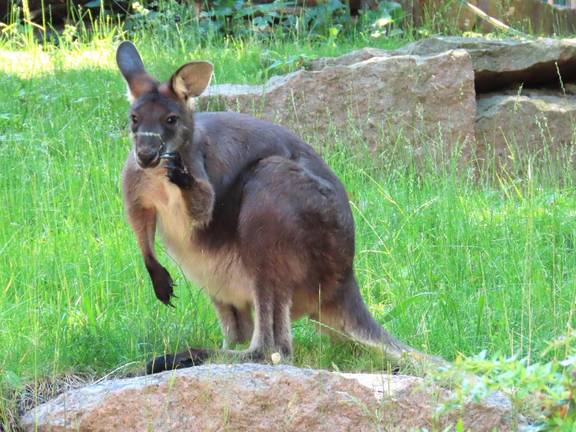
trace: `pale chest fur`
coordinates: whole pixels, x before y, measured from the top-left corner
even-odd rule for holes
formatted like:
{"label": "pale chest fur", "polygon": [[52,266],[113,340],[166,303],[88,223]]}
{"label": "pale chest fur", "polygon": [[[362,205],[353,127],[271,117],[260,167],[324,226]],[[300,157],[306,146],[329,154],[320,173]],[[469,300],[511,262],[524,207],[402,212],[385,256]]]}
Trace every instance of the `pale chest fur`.
{"label": "pale chest fur", "polygon": [[155,207],[157,211],[157,229],[171,258],[178,264],[188,279],[200,286],[214,299],[226,304],[242,307],[252,302],[253,280],[248,276],[236,251],[231,249],[214,252],[204,250],[195,240],[195,228],[194,223],[188,215],[180,189],[166,178],[164,168],[159,168],[147,171],[143,182],[142,199],[145,205]]}

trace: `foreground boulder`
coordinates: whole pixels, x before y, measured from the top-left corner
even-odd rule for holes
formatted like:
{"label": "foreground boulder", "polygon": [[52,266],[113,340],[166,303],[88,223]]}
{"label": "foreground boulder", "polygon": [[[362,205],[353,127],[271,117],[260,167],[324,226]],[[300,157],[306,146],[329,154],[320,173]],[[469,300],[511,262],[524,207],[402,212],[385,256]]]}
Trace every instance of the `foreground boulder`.
{"label": "foreground boulder", "polygon": [[64,393],[57,398],[30,411],[21,421],[22,428],[27,431],[181,431],[185,430],[210,431],[224,430],[243,431],[336,431],[411,430],[418,428],[444,428],[462,419],[466,430],[483,431],[500,430],[515,430],[509,402],[495,398],[482,401],[461,401],[456,410],[446,410],[454,395],[448,391],[427,384],[421,378],[372,374],[339,374],[286,366],[270,366],[250,364],[233,365],[210,365],[147,376],[118,380],[111,380]]}
{"label": "foreground boulder", "polygon": [[[287,125],[299,132],[324,134],[329,129],[345,133],[357,130],[363,140],[374,146],[390,135],[392,140],[400,135],[408,139],[423,138],[421,142],[431,138],[448,145],[459,142],[474,141],[475,102],[474,77],[470,57],[464,50],[455,50],[432,56],[419,56],[405,55],[390,57],[374,57],[348,65],[335,64],[316,71],[301,70],[287,75],[273,78],[262,86],[250,86],[218,85],[210,87],[205,95],[199,98],[200,109],[230,110],[251,113],[263,118]],[[443,106],[439,110],[439,100]]]}

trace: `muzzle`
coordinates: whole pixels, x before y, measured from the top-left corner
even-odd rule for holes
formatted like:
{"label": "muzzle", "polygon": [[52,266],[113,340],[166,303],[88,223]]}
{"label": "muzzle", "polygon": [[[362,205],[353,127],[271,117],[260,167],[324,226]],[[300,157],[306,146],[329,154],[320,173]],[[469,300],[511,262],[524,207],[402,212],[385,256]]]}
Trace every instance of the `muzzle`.
{"label": "muzzle", "polygon": [[166,150],[166,145],[163,140],[161,134],[143,131],[132,133],[133,139],[136,143],[136,156],[138,164],[143,168],[152,168],[158,165],[160,161],[160,155]]}

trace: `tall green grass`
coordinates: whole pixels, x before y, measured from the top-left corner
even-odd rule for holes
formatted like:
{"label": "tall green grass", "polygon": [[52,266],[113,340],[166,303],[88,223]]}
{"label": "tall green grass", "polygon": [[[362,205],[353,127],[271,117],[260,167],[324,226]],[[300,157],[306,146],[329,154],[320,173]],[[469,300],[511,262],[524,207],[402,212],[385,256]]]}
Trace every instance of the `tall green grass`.
{"label": "tall green grass", "polygon": [[[1,260],[1,339],[3,368],[27,376],[31,370],[47,374],[68,368],[104,370],[176,344],[217,344],[220,336],[215,317],[205,297],[180,277],[178,309],[165,309],[154,299],[131,232],[124,222],[119,187],[119,172],[130,145],[125,127],[127,105],[123,83],[112,63],[112,45],[91,50],[58,51],[52,54],[4,52],[1,77],[1,196],[3,204],[0,228]],[[524,177],[502,177],[500,184],[466,176],[454,166],[439,175],[433,164],[415,165],[408,154],[393,152],[389,147],[375,153],[339,141],[323,149],[323,155],[348,187],[357,222],[358,272],[365,297],[378,318],[403,339],[451,359],[459,352],[472,353],[484,348],[509,354],[539,352],[550,339],[563,333],[572,322],[575,301],[574,203],[571,173],[562,173],[563,184],[534,172]],[[201,58],[220,57],[220,81],[245,74],[251,62],[242,57],[243,47],[204,48]],[[149,61],[152,70],[167,77],[168,65]],[[170,59],[173,67],[189,59],[185,55]],[[311,142],[321,148],[325,137],[310,136]],[[309,336],[306,325],[297,327],[295,335]],[[154,58],[154,53],[142,44],[144,59]]]}
{"label": "tall green grass", "polygon": [[[136,367],[155,354],[191,346],[220,346],[221,335],[215,314],[206,295],[189,283],[163,253],[159,255],[177,281],[177,309],[165,308],[155,298],[131,231],[124,220],[119,185],[120,170],[130,146],[126,125],[127,104],[124,84],[113,63],[114,48],[120,29],[83,41],[62,41],[60,48],[28,40],[4,39],[0,44],[0,351],[0,391],[20,388],[23,382],[68,372],[98,374],[135,363]],[[426,157],[416,161],[410,149],[418,144],[400,137],[384,140],[378,150],[369,150],[338,130],[332,136],[305,136],[319,150],[348,188],[356,221],[357,245],[356,269],[363,295],[375,317],[393,333],[411,345],[449,359],[482,351],[538,358],[548,343],[574,327],[576,307],[576,203],[573,174],[568,160],[528,156],[508,170],[486,169],[473,175],[461,167],[455,155],[441,168]],[[182,31],[177,43],[162,41],[144,33],[134,37],[152,74],[165,79],[179,65],[193,58],[209,59],[216,65],[216,82],[262,82],[274,71],[266,71],[272,60],[288,61],[295,53],[316,56],[339,54],[367,43],[362,37],[325,41],[276,37],[267,41],[218,38],[200,41]],[[348,344],[334,344],[316,334],[315,323],[303,320],[294,324],[295,363],[303,366],[359,370],[380,370],[385,367],[381,357],[366,349]],[[392,49],[405,41],[389,40],[377,44]],[[566,353],[551,350],[546,357],[561,357]]]}

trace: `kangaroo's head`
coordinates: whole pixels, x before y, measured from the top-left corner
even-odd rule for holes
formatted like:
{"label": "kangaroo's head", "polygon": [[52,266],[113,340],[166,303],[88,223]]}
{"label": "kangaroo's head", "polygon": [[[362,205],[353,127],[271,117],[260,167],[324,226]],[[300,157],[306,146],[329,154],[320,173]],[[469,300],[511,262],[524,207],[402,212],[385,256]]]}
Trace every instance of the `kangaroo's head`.
{"label": "kangaroo's head", "polygon": [[168,81],[161,83],[156,80],[146,72],[141,58],[135,46],[129,42],[122,42],[117,50],[116,57],[118,66],[128,85],[128,95],[132,103],[130,111],[130,120],[136,158],[139,165],[143,168],[152,168],[159,164],[161,153],[176,151],[192,138],[193,128],[193,121],[192,110],[189,103],[189,98],[199,96],[209,84],[213,70],[212,64],[201,61],[188,63],[179,68]]}

